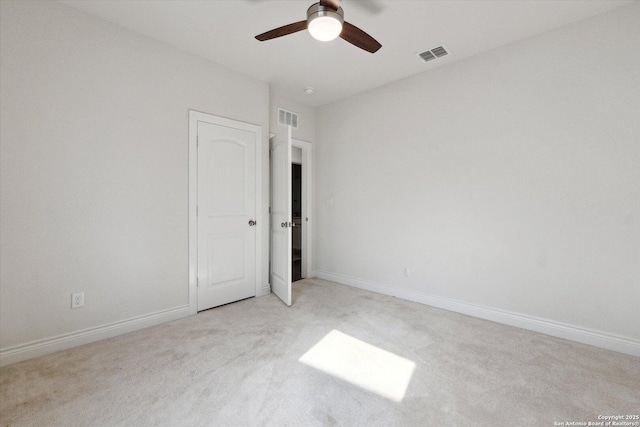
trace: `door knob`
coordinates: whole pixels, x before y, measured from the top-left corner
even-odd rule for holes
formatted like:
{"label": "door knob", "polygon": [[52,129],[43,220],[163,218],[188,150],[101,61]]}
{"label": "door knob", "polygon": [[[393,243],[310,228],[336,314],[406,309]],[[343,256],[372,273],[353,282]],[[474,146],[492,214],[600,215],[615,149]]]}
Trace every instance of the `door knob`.
{"label": "door knob", "polygon": [[281,227],[284,228],[288,227],[287,226],[286,222],[282,222],[284,223],[281,223]]}
{"label": "door knob", "polygon": [[248,223],[249,225],[250,226],[254,226],[256,225],[256,221],[255,221],[251,219],[251,221],[250,219]]}

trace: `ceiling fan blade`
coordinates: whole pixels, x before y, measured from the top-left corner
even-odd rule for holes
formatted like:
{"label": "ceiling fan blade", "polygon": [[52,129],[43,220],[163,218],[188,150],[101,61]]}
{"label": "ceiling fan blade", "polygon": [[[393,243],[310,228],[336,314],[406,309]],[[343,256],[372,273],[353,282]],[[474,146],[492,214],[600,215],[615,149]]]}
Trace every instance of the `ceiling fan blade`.
{"label": "ceiling fan blade", "polygon": [[320,0],[320,2],[319,2],[321,6],[329,7],[337,11],[340,7],[341,3],[342,0]]}
{"label": "ceiling fan blade", "polygon": [[260,41],[264,41],[276,38],[298,32],[307,29],[307,21],[305,20],[283,26],[266,32],[256,36],[255,38]]}
{"label": "ceiling fan blade", "polygon": [[382,46],[382,45],[367,33],[355,26],[345,21],[343,24],[343,29],[340,37],[350,43],[358,47],[371,53],[377,52]]}

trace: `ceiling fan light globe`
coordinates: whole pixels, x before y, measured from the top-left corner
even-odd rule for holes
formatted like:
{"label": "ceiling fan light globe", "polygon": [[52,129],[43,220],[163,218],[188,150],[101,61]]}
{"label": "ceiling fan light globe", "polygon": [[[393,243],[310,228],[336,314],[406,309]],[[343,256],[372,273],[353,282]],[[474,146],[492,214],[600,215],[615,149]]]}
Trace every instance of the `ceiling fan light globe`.
{"label": "ceiling fan light globe", "polygon": [[334,39],[341,35],[344,19],[344,13],[341,7],[335,10],[327,6],[324,6],[319,3],[316,3],[307,10],[307,27],[311,35],[316,39],[322,41],[329,41]]}
{"label": "ceiling fan light globe", "polygon": [[330,41],[335,39],[342,33],[342,23],[334,17],[328,16],[319,16],[309,22],[308,29],[312,37],[320,41]]}

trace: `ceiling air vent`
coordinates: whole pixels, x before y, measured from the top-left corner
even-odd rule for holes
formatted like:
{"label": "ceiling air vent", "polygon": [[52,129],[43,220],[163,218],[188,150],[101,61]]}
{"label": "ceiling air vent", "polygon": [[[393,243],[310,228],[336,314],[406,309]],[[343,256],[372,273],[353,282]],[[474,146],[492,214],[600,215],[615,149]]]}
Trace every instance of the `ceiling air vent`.
{"label": "ceiling air vent", "polygon": [[422,53],[418,54],[424,62],[427,62],[450,54],[450,51],[444,45],[440,45],[442,46],[435,47]]}
{"label": "ceiling air vent", "polygon": [[298,118],[299,118],[298,114],[285,110],[281,108],[278,108],[278,121],[279,125],[287,126],[290,125],[295,129],[299,128],[298,127]]}
{"label": "ceiling air vent", "polygon": [[435,55],[430,51],[426,51],[418,55],[426,62],[430,61],[431,60],[436,59]]}

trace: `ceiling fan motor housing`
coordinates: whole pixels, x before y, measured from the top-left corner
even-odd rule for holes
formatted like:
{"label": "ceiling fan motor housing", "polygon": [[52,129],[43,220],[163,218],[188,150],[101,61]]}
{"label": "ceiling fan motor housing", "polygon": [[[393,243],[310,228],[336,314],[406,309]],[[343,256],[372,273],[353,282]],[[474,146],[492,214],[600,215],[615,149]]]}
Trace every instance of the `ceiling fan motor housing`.
{"label": "ceiling fan motor housing", "polygon": [[310,23],[314,19],[318,17],[328,16],[338,20],[342,24],[344,21],[344,13],[342,7],[339,7],[338,10],[335,10],[330,7],[320,5],[320,3],[316,3],[308,8],[307,13],[307,22]]}

